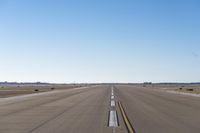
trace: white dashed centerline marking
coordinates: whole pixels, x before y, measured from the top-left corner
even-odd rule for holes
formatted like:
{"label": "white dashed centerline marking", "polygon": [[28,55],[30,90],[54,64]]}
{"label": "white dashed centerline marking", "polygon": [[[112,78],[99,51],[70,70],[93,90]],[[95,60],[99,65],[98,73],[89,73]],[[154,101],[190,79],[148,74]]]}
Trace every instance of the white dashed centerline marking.
{"label": "white dashed centerline marking", "polygon": [[111,96],[111,99],[114,100],[114,96]]}
{"label": "white dashed centerline marking", "polygon": [[112,85],[111,90],[111,95],[110,99],[111,97],[110,106],[109,117],[108,126],[111,127],[112,127],[112,132],[115,133],[115,128],[118,127],[119,127],[119,123],[116,109],[116,105],[114,93],[114,88]]}
{"label": "white dashed centerline marking", "polygon": [[111,92],[111,94],[114,95],[114,92],[112,87]]}
{"label": "white dashed centerline marking", "polygon": [[115,101],[113,100],[111,100],[111,107],[115,107]]}
{"label": "white dashed centerline marking", "polygon": [[118,123],[117,112],[112,110],[111,112],[110,110],[109,119],[109,127],[118,127],[119,126]]}

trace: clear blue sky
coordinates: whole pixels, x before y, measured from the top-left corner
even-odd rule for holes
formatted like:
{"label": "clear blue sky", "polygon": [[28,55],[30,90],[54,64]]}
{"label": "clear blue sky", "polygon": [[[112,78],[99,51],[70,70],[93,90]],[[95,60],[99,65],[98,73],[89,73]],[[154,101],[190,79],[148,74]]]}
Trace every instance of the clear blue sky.
{"label": "clear blue sky", "polygon": [[200,0],[0,0],[0,81],[14,81],[23,82],[27,81],[60,82],[141,82],[147,81],[158,82],[195,82],[200,81]]}

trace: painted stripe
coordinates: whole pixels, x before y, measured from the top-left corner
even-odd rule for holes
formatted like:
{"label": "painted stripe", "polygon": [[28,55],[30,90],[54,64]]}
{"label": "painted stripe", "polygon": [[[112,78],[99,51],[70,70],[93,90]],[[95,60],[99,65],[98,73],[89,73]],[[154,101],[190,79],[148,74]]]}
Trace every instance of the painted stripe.
{"label": "painted stripe", "polygon": [[114,98],[114,96],[111,96],[112,101]]}
{"label": "painted stripe", "polygon": [[115,101],[113,100],[111,100],[111,107],[115,107]]}
{"label": "painted stripe", "polygon": [[117,112],[115,110],[111,110],[113,111],[110,111],[109,116],[109,127],[118,127],[119,125],[118,126],[118,121]]}
{"label": "painted stripe", "polygon": [[114,93],[113,88],[112,86],[111,91],[111,93]]}
{"label": "painted stripe", "polygon": [[121,113],[126,126],[129,133],[136,133],[128,118],[121,103],[120,101],[118,102]]}

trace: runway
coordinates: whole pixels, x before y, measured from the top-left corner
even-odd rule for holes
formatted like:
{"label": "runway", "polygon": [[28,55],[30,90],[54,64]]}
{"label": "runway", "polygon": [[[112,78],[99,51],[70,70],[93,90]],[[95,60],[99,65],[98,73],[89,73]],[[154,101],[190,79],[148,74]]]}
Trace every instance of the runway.
{"label": "runway", "polygon": [[[200,129],[199,122],[200,124],[200,98],[198,97],[185,96],[153,90],[139,86],[117,85],[98,85],[100,86],[87,87],[75,89],[59,90],[42,93],[38,95],[33,95],[21,96],[4,99],[0,99],[0,133],[129,133],[132,127],[132,132],[143,133],[199,133]],[[123,109],[120,108],[120,102]],[[130,127],[126,125],[130,123]]]}
{"label": "runway", "polygon": [[118,86],[116,90],[117,94],[125,109],[130,121],[134,127],[137,133],[200,133],[200,128],[199,124],[200,122],[200,97],[195,97],[176,94],[169,93],[158,90],[153,90],[148,88],[144,88],[141,86]]}

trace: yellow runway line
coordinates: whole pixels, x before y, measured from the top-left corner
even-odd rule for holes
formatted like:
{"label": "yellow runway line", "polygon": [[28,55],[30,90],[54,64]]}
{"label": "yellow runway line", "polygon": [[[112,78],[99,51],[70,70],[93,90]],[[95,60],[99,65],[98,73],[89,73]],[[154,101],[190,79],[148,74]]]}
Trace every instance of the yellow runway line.
{"label": "yellow runway line", "polygon": [[118,102],[121,113],[126,126],[129,133],[136,133],[128,118],[121,103],[120,101]]}

